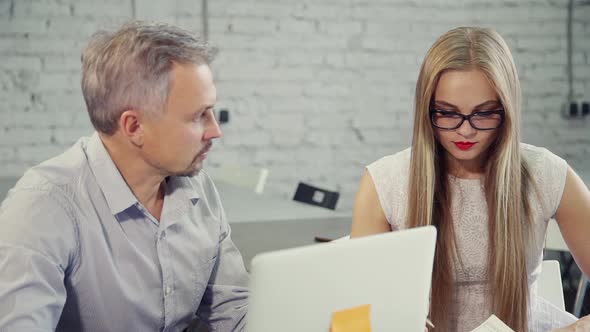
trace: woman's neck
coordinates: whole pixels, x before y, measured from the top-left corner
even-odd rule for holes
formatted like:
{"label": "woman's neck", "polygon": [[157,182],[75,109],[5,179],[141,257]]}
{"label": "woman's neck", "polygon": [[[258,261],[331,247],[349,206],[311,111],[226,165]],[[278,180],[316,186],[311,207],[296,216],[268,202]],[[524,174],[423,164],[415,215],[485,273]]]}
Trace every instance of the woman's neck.
{"label": "woman's neck", "polygon": [[479,158],[472,160],[458,160],[453,157],[447,153],[446,158],[448,173],[458,178],[469,179],[479,179],[483,177],[485,173],[485,169],[484,165],[483,158]]}

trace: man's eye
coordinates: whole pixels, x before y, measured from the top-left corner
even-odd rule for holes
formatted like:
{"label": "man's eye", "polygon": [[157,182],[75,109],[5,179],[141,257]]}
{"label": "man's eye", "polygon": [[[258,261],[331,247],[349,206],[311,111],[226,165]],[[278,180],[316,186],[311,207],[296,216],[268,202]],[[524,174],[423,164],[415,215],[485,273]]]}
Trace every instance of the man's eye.
{"label": "man's eye", "polygon": [[193,117],[193,121],[199,121],[207,117],[207,112],[201,112],[197,114]]}

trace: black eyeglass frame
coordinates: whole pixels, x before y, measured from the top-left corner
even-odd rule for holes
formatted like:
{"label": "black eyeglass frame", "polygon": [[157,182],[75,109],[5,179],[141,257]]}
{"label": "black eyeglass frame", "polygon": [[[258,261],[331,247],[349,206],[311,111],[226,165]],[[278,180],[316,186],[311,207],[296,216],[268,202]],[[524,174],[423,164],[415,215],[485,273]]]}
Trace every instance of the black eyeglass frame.
{"label": "black eyeglass frame", "polygon": [[[431,124],[436,128],[443,130],[453,130],[457,129],[462,126],[466,119],[472,127],[477,130],[494,130],[499,128],[503,125],[505,117],[504,109],[489,111],[480,111],[472,113],[468,115],[465,115],[458,112],[449,111],[445,111],[434,108],[431,107],[429,112],[430,116]],[[500,121],[496,127],[492,128],[480,128],[474,125],[471,120],[473,116],[481,115],[484,114],[496,114],[500,115]],[[441,127],[436,125],[434,117],[436,113],[442,113],[440,112],[451,113],[458,116],[462,118],[460,122],[456,126],[451,128]]]}

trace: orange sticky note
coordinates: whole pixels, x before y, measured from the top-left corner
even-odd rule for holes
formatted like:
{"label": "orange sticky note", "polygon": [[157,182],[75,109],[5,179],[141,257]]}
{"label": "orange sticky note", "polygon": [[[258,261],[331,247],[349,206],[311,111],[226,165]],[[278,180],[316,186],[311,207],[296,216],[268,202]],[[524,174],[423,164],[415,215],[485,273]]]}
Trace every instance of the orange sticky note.
{"label": "orange sticky note", "polygon": [[365,305],[334,312],[332,318],[330,332],[371,332],[370,313],[370,304]]}

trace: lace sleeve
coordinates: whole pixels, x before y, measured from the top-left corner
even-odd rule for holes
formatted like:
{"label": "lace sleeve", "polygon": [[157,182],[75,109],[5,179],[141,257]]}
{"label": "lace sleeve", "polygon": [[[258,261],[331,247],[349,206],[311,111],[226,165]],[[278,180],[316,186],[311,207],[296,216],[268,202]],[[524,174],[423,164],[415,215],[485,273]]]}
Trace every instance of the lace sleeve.
{"label": "lace sleeve", "polygon": [[410,150],[407,149],[396,154],[387,156],[380,159],[366,167],[375,185],[381,206],[385,215],[393,230],[401,229],[405,228],[407,197],[409,168],[410,154]]}
{"label": "lace sleeve", "polygon": [[545,148],[541,148],[528,145],[524,145],[524,156],[527,160],[530,170],[536,185],[540,200],[540,208],[542,208],[544,221],[552,218],[555,214],[559,205],[564,190],[567,171],[568,166],[566,161]]}

